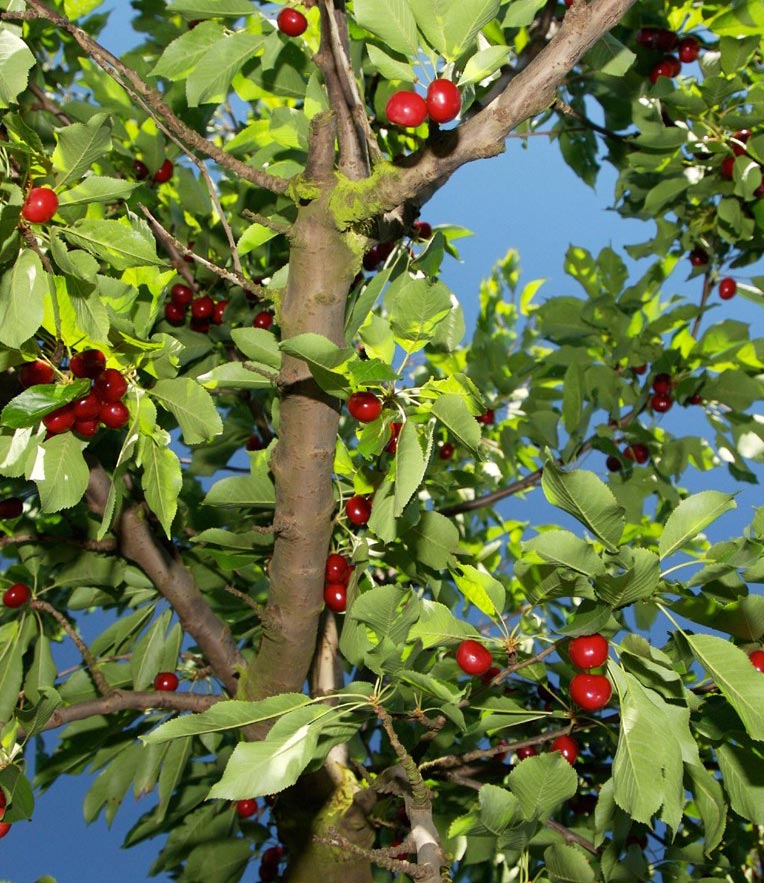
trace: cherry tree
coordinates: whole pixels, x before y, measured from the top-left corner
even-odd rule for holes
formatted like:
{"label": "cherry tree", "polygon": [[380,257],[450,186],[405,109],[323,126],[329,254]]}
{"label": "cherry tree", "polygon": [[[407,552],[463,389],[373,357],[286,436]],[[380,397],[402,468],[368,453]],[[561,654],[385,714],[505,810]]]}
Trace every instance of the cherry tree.
{"label": "cherry tree", "polygon": [[[755,509],[745,533],[711,543],[705,530],[735,505],[734,482],[754,483],[763,451],[764,343],[726,302],[761,301],[764,277],[754,274],[764,248],[764,96],[760,82],[764,21],[758,0],[697,4],[684,0],[389,0],[319,0],[294,7],[239,0],[132,0],[139,46],[118,58],[98,39],[106,21],[98,0],[0,0],[0,515],[3,573],[0,631],[0,836],[11,837],[58,776],[97,773],[85,800],[85,818],[111,820],[133,793],[146,804],[125,845],[156,839],[155,873],[183,881],[435,881],[759,880],[764,820],[764,599],[764,515]],[[502,153],[507,138],[543,132],[554,138],[573,173],[592,185],[603,163],[617,170],[614,206],[623,217],[645,220],[645,241],[620,253],[571,246],[563,260],[577,296],[523,281],[514,250],[485,273],[474,330],[440,274],[465,231],[428,223],[422,209],[463,165]],[[707,490],[688,492],[689,471],[707,473]],[[60,666],[62,648],[76,651],[77,665]]]}

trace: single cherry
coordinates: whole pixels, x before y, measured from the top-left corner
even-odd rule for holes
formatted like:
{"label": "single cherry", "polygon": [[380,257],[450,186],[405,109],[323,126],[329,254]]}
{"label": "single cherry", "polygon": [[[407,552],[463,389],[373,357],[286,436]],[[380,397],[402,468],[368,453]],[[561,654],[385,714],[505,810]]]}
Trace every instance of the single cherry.
{"label": "single cherry", "polygon": [[735,156],[746,155],[746,145],[752,134],[751,130],[747,129],[743,129],[734,132],[730,146]]}
{"label": "single cherry", "polygon": [[73,406],[70,402],[47,414],[42,418],[42,422],[50,435],[57,435],[69,431],[72,427],[75,421],[75,416]]}
{"label": "single cherry", "polygon": [[347,604],[347,586],[343,583],[328,583],[324,589],[323,596],[325,604],[329,609],[337,613],[341,613],[345,612]]}
{"label": "single cherry", "polygon": [[613,455],[609,455],[606,460],[606,468],[611,472],[616,472],[621,471],[623,465],[619,457]]}
{"label": "single cherry", "polygon": [[95,379],[106,369],[106,359],[102,351],[95,349],[88,349],[76,354],[71,357],[69,365],[72,374],[78,378],[84,378]]}
{"label": "single cherry", "polygon": [[252,326],[258,328],[266,330],[270,329],[272,327],[274,320],[274,314],[269,310],[262,310],[255,315],[252,322]]}
{"label": "single cherry", "polygon": [[709,261],[709,256],[706,250],[699,246],[693,248],[689,254],[690,263],[694,267],[698,267],[707,265]]}
{"label": "single cherry", "polygon": [[149,175],[149,169],[145,163],[137,159],[133,161],[132,165],[134,177],[138,180],[145,180]]}
{"label": "single cherry", "polygon": [[193,290],[187,285],[180,283],[176,283],[171,287],[170,295],[172,302],[178,304],[185,306],[189,305],[192,301],[194,296]]}
{"label": "single cherry", "polygon": [[95,393],[91,391],[85,396],[74,401],[72,405],[76,421],[87,420],[92,420],[98,418],[102,402],[98,398]]}
{"label": "single cherry", "polygon": [[407,128],[415,128],[422,124],[427,116],[427,105],[425,101],[418,93],[411,91],[398,91],[391,96],[386,105],[385,113],[388,120],[392,124]]}
{"label": "single cherry", "polygon": [[179,677],[173,672],[161,672],[156,675],[153,684],[155,691],[166,691],[171,692],[176,690],[179,684]]}
{"label": "single cherry", "polygon": [[130,415],[127,407],[122,401],[111,402],[107,401],[102,404],[99,413],[99,419],[107,428],[114,429],[120,429],[128,422]]}
{"label": "single cherry", "polygon": [[165,304],[164,311],[165,318],[169,324],[175,327],[180,327],[185,323],[186,311],[186,307],[179,303],[175,302],[172,302]]}
{"label": "single cherry", "polygon": [[220,325],[223,323],[225,310],[228,304],[227,300],[215,302],[213,312],[211,319],[212,323],[216,325]]}
{"label": "single cherry", "polygon": [[416,220],[412,226],[412,235],[415,240],[422,241],[429,240],[433,234],[432,226],[428,222]]}
{"label": "single cherry", "polygon": [[209,319],[212,315],[214,311],[214,302],[211,297],[206,295],[194,299],[191,304],[191,313],[194,318],[201,319]]}
{"label": "single cherry", "polygon": [[682,63],[690,63],[695,61],[698,57],[700,50],[700,43],[696,37],[689,36],[682,39],[679,44],[678,50],[679,58]]}
{"label": "single cherry", "polygon": [[169,159],[165,159],[161,165],[156,171],[153,176],[154,181],[159,184],[168,182],[172,177],[174,169],[173,163]]}
{"label": "single cherry", "polygon": [[0,822],[0,839],[4,838],[8,833],[12,827],[10,823]]}
{"label": "single cherry", "polygon": [[565,760],[572,765],[574,764],[579,752],[579,746],[575,739],[567,735],[561,735],[552,742],[550,748],[551,751],[559,751]]}
{"label": "single cherry", "polygon": [[720,175],[727,180],[732,180],[734,175],[735,155],[727,156],[722,160],[720,167]]}
{"label": "single cherry", "polygon": [[20,583],[14,583],[7,589],[3,595],[3,604],[7,607],[13,609],[18,608],[27,603],[31,596],[31,590],[26,584]]}
{"label": "single cherry", "polygon": [[260,436],[256,434],[252,434],[248,439],[245,445],[246,451],[255,451],[262,450],[265,446]]}
{"label": "single cherry", "polygon": [[461,96],[458,88],[452,81],[445,79],[436,79],[430,83],[427,90],[426,105],[427,112],[432,120],[438,123],[450,122],[457,117],[461,109]]}
{"label": "single cherry", "polygon": [[55,192],[50,187],[33,187],[29,192],[23,205],[21,215],[31,223],[46,223],[54,216],[58,208],[59,201]]}
{"label": "single cherry", "polygon": [[120,371],[111,367],[101,372],[94,381],[92,389],[94,393],[102,403],[113,403],[118,402],[123,398],[127,391],[128,387],[127,381]]}
{"label": "single cherry", "polygon": [[673,397],[668,393],[659,392],[654,394],[651,399],[651,406],[653,410],[659,413],[666,413],[673,405]]}
{"label": "single cherry", "polygon": [[371,515],[371,502],[367,497],[360,495],[353,495],[346,501],[345,510],[349,521],[356,526],[362,526],[367,523]]}
{"label": "single cherry", "polygon": [[484,425],[492,425],[495,420],[495,414],[494,409],[488,409],[476,418],[478,422]]}
{"label": "single cherry", "polygon": [[86,420],[76,420],[73,426],[73,431],[80,436],[84,438],[90,438],[94,436],[98,430],[99,426],[99,419],[88,419]]}
{"label": "single cherry", "polygon": [[635,443],[624,448],[624,456],[628,459],[641,465],[645,463],[649,460],[649,449],[644,443]]}
{"label": "single cherry", "polygon": [[360,422],[367,423],[374,421],[379,417],[382,409],[382,403],[378,397],[371,392],[363,391],[352,393],[348,400],[348,409],[351,415]]}
{"label": "single cherry", "polygon": [[306,31],[308,24],[307,19],[304,14],[298,10],[286,7],[279,12],[277,19],[277,26],[280,31],[286,35],[292,37],[298,37]]}
{"label": "single cherry", "polygon": [[23,512],[23,502],[20,498],[12,497],[4,500],[0,500],[0,519],[11,519],[19,517]]}
{"label": "single cherry", "polygon": [[605,706],[610,700],[612,688],[610,683],[606,676],[595,674],[576,674],[571,680],[569,689],[572,700],[583,709],[590,711],[595,711]]}
{"label": "single cherry", "polygon": [[531,745],[532,746],[525,746],[521,747],[516,750],[516,754],[519,760],[521,761],[529,757],[536,756],[538,755],[538,751],[535,747]]}
{"label": "single cherry", "polygon": [[608,641],[599,632],[588,635],[578,636],[569,640],[568,651],[572,664],[579,668],[587,670],[599,667],[604,664],[608,657],[609,647]]}
{"label": "single cherry", "polygon": [[339,553],[334,552],[329,554],[326,561],[325,570],[325,578],[328,583],[340,583],[347,584],[351,575],[352,569],[345,556]]}
{"label": "single cherry", "polygon": [[450,460],[453,456],[455,449],[453,444],[449,442],[444,442],[439,449],[438,455],[441,460]]}
{"label": "single cherry", "polygon": [[394,454],[397,452],[397,447],[399,435],[404,423],[400,422],[391,422],[390,427],[390,436],[389,440],[385,446],[384,450],[389,453]]}
{"label": "single cherry", "polygon": [[737,283],[732,277],[724,277],[719,283],[718,289],[720,298],[724,300],[728,300],[735,296],[737,289]]}
{"label": "single cherry", "polygon": [[752,664],[757,671],[764,673],[764,650],[759,649],[754,651],[749,654],[749,658]]}
{"label": "single cherry", "polygon": [[245,819],[249,818],[256,814],[258,810],[258,805],[256,800],[252,798],[247,799],[243,799],[236,802],[236,812],[240,818]]}
{"label": "single cherry", "polygon": [[55,379],[55,372],[50,364],[40,360],[24,363],[19,370],[19,380],[22,387],[27,388],[36,385],[45,385],[54,383]]}
{"label": "single cherry", "polygon": [[492,657],[490,651],[482,644],[472,639],[468,639],[461,642],[456,651],[456,661],[460,668],[467,674],[480,676],[486,672],[492,665]]}
{"label": "single cherry", "polygon": [[672,377],[667,373],[662,372],[656,375],[652,382],[652,390],[657,393],[667,393],[671,391],[672,387]]}

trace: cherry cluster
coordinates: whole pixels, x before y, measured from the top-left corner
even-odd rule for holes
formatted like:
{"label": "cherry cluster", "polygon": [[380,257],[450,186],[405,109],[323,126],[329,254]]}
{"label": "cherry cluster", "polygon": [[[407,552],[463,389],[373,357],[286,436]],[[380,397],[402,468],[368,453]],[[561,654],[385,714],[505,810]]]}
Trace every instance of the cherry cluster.
{"label": "cherry cluster", "polygon": [[[100,350],[88,349],[72,356],[69,363],[69,369],[73,377],[80,379],[89,378],[92,382],[91,390],[87,395],[59,407],[45,415],[42,420],[49,437],[71,431],[84,438],[93,437],[101,424],[110,429],[121,429],[129,419],[129,411],[123,400],[128,388],[127,380],[118,369],[106,368],[106,358]],[[46,385],[55,383],[55,372],[50,364],[41,360],[36,360],[22,366],[19,371],[21,385],[25,388],[36,385]]]}
{"label": "cherry cluster", "polygon": [[138,180],[144,180],[151,175],[153,181],[158,184],[165,183],[169,181],[172,177],[174,172],[174,165],[172,161],[168,159],[164,159],[162,163],[152,176],[148,166],[142,161],[136,158],[132,165],[134,177]]}
{"label": "cherry cluster", "polygon": [[208,295],[194,297],[194,292],[189,286],[182,283],[175,283],[170,290],[170,300],[166,304],[164,310],[165,319],[176,328],[185,324],[187,313],[190,313],[190,329],[202,333],[208,333],[212,324],[220,326],[223,322],[224,312],[228,303],[226,300],[215,301]]}
{"label": "cherry cluster", "polygon": [[569,686],[570,696],[575,704],[588,711],[594,711],[603,707],[609,702],[612,691],[611,685],[607,677],[601,674],[590,674],[591,670],[603,666],[608,658],[609,647],[607,639],[599,633],[574,637],[568,644],[568,654],[573,665],[584,671],[574,675]]}
{"label": "cherry cluster", "polygon": [[642,46],[649,50],[664,53],[663,58],[654,65],[650,72],[650,81],[655,84],[660,77],[673,78],[680,73],[682,63],[693,63],[698,57],[701,46],[699,40],[693,36],[680,37],[677,33],[669,29],[652,27],[644,27],[638,31],[635,38],[638,45]]}
{"label": "cherry cluster", "polygon": [[327,607],[337,613],[345,612],[347,605],[347,589],[353,568],[344,555],[334,552],[328,555],[325,567],[325,576],[324,601]]}
{"label": "cherry cluster", "polygon": [[[365,254],[362,261],[363,269],[369,272],[374,272],[383,264],[396,247],[395,241],[385,241],[374,244]],[[433,230],[431,224],[425,221],[418,220],[412,223],[411,233],[411,237],[414,241],[423,242],[432,238],[433,234]]]}
{"label": "cherry cluster", "polygon": [[461,109],[461,96],[458,88],[452,81],[438,78],[432,81],[428,86],[426,98],[411,90],[401,90],[394,93],[387,102],[385,110],[386,117],[390,123],[406,128],[416,128],[428,118],[439,124],[450,122],[457,117]]}

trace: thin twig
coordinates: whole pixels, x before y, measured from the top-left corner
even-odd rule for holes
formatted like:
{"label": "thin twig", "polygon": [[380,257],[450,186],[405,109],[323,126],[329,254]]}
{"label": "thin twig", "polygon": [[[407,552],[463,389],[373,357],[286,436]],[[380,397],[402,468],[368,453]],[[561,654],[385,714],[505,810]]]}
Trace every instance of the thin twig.
{"label": "thin twig", "polygon": [[241,213],[244,217],[273,231],[281,235],[290,236],[292,232],[292,225],[287,223],[282,222],[245,208]]}

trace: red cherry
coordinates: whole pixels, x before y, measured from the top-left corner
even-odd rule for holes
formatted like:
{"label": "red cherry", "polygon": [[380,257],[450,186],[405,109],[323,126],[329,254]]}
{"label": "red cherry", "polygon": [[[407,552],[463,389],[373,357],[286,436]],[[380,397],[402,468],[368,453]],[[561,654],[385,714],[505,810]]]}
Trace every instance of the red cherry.
{"label": "red cherry", "polygon": [[723,160],[720,166],[720,175],[727,180],[732,180],[734,173],[735,156],[726,156]]}
{"label": "red cherry", "polygon": [[133,161],[132,165],[134,176],[137,180],[145,180],[149,175],[149,170],[145,163],[137,159]]}
{"label": "red cherry", "polygon": [[651,406],[654,411],[661,413],[667,412],[673,406],[673,399],[671,395],[667,393],[655,393],[651,399]]}
{"label": "red cherry", "polygon": [[679,44],[679,37],[675,32],[667,29],[658,29],[656,34],[655,43],[655,48],[664,52],[671,52],[675,50]]}
{"label": "red cherry", "polygon": [[693,267],[698,267],[707,265],[709,261],[709,256],[705,249],[699,246],[694,248],[689,255],[690,262]]}
{"label": "red cherry", "polygon": [[638,44],[651,49],[657,48],[658,29],[654,27],[645,27],[636,32],[635,40]]}
{"label": "red cherry", "polygon": [[436,79],[430,83],[427,91],[426,108],[431,119],[438,123],[450,122],[457,117],[461,109],[461,96],[458,88],[452,81],[445,79]]}
{"label": "red cherry", "polygon": [[427,105],[425,101],[418,93],[411,91],[398,91],[391,96],[386,105],[385,113],[388,120],[392,124],[407,128],[415,128],[422,124],[427,116]]}
{"label": "red cherry", "polygon": [[130,415],[127,406],[120,400],[115,402],[104,402],[99,411],[99,419],[107,428],[114,429],[120,429],[128,422]]}
{"label": "red cherry", "polygon": [[609,646],[607,639],[599,633],[588,635],[579,636],[571,639],[568,645],[568,651],[571,661],[576,667],[586,670],[599,667],[604,664],[608,656]]}
{"label": "red cherry", "polygon": [[172,286],[170,293],[170,296],[173,303],[185,306],[189,305],[192,302],[194,294],[193,290],[187,285],[181,283],[177,283]]}
{"label": "red cherry", "polygon": [[252,326],[266,330],[270,329],[274,321],[274,314],[269,310],[262,310],[256,314],[252,322]]}
{"label": "red cherry", "polygon": [[650,81],[654,84],[662,77],[670,78],[676,75],[675,70],[676,66],[675,61],[678,65],[678,60],[671,56],[668,56],[656,64],[651,70],[649,76]]}
{"label": "red cherry", "polygon": [[88,349],[71,357],[69,366],[72,374],[78,378],[86,378],[95,379],[105,370],[106,364],[106,360],[102,351],[95,349]]}
{"label": "red cherry", "polygon": [[533,746],[524,746],[517,749],[516,754],[519,760],[521,761],[529,757],[535,756],[539,755],[537,749]]}
{"label": "red cherry", "polygon": [[367,497],[360,495],[354,495],[347,500],[345,506],[346,515],[351,523],[356,526],[362,526],[367,523],[371,515],[371,502]]}
{"label": "red cherry", "polygon": [[101,405],[102,403],[96,395],[92,391],[85,396],[73,402],[74,417],[76,421],[91,420],[96,419],[99,415]]}
{"label": "red cherry", "polygon": [[364,391],[352,393],[348,400],[348,409],[351,415],[360,422],[367,423],[374,421],[379,417],[382,409],[382,403],[373,393]]}
{"label": "red cherry", "polygon": [[259,435],[254,434],[250,436],[245,445],[246,451],[255,451],[264,449],[264,444],[262,440]]}
{"label": "red cherry", "polygon": [[453,455],[455,450],[454,445],[449,442],[444,442],[439,449],[438,455],[441,460],[450,460]]}
{"label": "red cherry", "polygon": [[0,500],[0,519],[11,519],[19,517],[23,512],[23,500],[13,497],[4,500]]}
{"label": "red cherry", "polygon": [[10,823],[0,822],[0,839],[4,838],[8,833],[12,827]]}
{"label": "red cherry", "polygon": [[700,393],[695,393],[687,398],[687,403],[693,405],[697,405],[702,404],[704,400]]}
{"label": "red cherry", "polygon": [[55,192],[50,187],[33,187],[29,192],[22,208],[22,217],[31,223],[46,223],[54,216],[58,208],[59,201]]}
{"label": "red cherry", "polygon": [[735,156],[746,155],[746,149],[745,145],[753,133],[747,129],[743,129],[735,132],[732,138],[732,143],[728,146],[730,146]]}
{"label": "red cherry", "polygon": [[260,861],[260,879],[261,883],[273,883],[277,878],[280,864],[284,854],[284,849],[280,846],[274,846],[268,848],[262,853]]}
{"label": "red cherry", "polygon": [[3,596],[3,604],[7,607],[13,609],[18,608],[27,603],[31,596],[31,591],[29,587],[22,583],[14,583],[6,590]]}
{"label": "red cherry", "polygon": [[211,326],[211,320],[208,318],[201,318],[192,316],[189,323],[190,330],[204,334],[208,334]]}
{"label": "red cherry", "polygon": [[76,420],[73,426],[73,431],[80,436],[84,438],[89,438],[94,436],[99,427],[99,419],[89,419],[87,420]]}
{"label": "red cherry", "polygon": [[638,366],[633,366],[631,370],[636,375],[644,375],[647,370],[647,364],[643,364]]}
{"label": "red cherry", "polygon": [[422,221],[415,221],[412,226],[412,234],[414,239],[421,241],[428,240],[432,237],[433,233],[432,227],[429,223]]}
{"label": "red cherry", "polygon": [[194,318],[201,319],[209,319],[212,315],[214,311],[214,302],[211,297],[205,295],[194,299],[191,304],[191,313]]}
{"label": "red cherry", "polygon": [[567,735],[561,735],[552,742],[550,748],[551,751],[559,751],[565,760],[572,765],[574,764],[579,752],[579,746],[575,739]]}
{"label": "red cherry", "polygon": [[484,425],[493,425],[495,418],[495,413],[493,409],[487,409],[484,413],[480,415],[476,418],[478,422]]}
{"label": "red cherry", "polygon": [[749,658],[752,664],[757,671],[764,673],[764,650],[759,649],[754,651],[749,654]]}
{"label": "red cherry", "polygon": [[499,675],[501,670],[495,666],[491,666],[488,670],[481,675],[480,678],[481,683],[489,685],[495,676]]}
{"label": "red cherry", "polygon": [[47,414],[42,418],[42,422],[50,435],[55,435],[64,433],[71,429],[75,421],[75,416],[73,406],[70,402]]}
{"label": "red cherry", "polygon": [[167,691],[171,692],[176,690],[179,684],[179,677],[173,672],[160,672],[155,677],[153,684],[155,691]]}
{"label": "red cherry", "polygon": [[224,313],[229,301],[224,300],[215,303],[211,320],[214,325],[221,325],[224,320]]}
{"label": "red cherry", "polygon": [[325,568],[325,578],[328,583],[340,583],[347,584],[351,575],[352,569],[345,556],[338,553],[330,553],[327,558]]}
{"label": "red cherry", "polygon": [[696,37],[689,36],[680,41],[678,49],[679,58],[682,63],[690,63],[695,61],[698,57],[700,49],[700,44]]}
{"label": "red cherry", "polygon": [[55,373],[51,365],[46,362],[39,360],[26,363],[19,368],[19,379],[22,387],[29,388],[30,386],[52,384],[55,380]]}
{"label": "red cherry", "polygon": [[175,327],[181,326],[185,323],[186,307],[176,302],[170,302],[165,305],[164,310],[165,318],[169,324]]}
{"label": "red cherry", "polygon": [[609,455],[606,460],[606,468],[611,472],[617,472],[621,470],[623,465],[621,461],[618,457],[614,455]]}
{"label": "red cherry", "polygon": [[106,403],[112,403],[119,402],[127,392],[128,385],[126,379],[117,369],[110,368],[101,372],[96,378],[93,385],[92,390],[101,402]]}
{"label": "red cherry", "polygon": [[292,37],[298,37],[306,31],[308,24],[307,19],[304,14],[298,10],[286,7],[280,11],[277,17],[277,26],[280,31],[286,35]]}
{"label": "red cherry", "polygon": [[601,708],[607,704],[611,697],[612,687],[606,676],[595,674],[576,674],[571,680],[569,689],[572,700],[583,709],[593,711]]}
{"label": "red cherry", "polygon": [[345,584],[341,583],[328,583],[324,589],[323,596],[326,606],[331,610],[337,613],[341,613],[345,612],[347,604],[347,588]]}
{"label": "red cherry", "polygon": [[258,805],[255,799],[250,798],[248,799],[243,799],[236,802],[236,812],[240,818],[244,819],[249,818],[256,814],[258,810]]}
{"label": "red cherry", "polygon": [[720,299],[728,300],[735,296],[737,289],[737,283],[732,277],[725,277],[720,282],[718,287]]}
{"label": "red cherry", "polygon": [[652,388],[655,393],[669,393],[672,387],[672,378],[668,373],[662,372],[656,375],[652,382]]}
{"label": "red cherry", "polygon": [[397,450],[397,445],[400,432],[404,424],[400,422],[392,422],[390,425],[390,438],[384,449],[387,453],[395,454]]}
{"label": "red cherry", "polygon": [[490,651],[482,644],[472,639],[468,639],[461,642],[456,651],[456,661],[460,668],[467,674],[479,676],[485,673],[491,666],[493,661]]}
{"label": "red cherry", "polygon": [[636,443],[628,446],[624,450],[624,456],[628,459],[641,465],[647,462],[649,458],[649,449],[644,443]]}
{"label": "red cherry", "polygon": [[173,163],[169,159],[165,159],[162,164],[153,175],[153,180],[157,183],[167,183],[172,177],[174,169]]}

